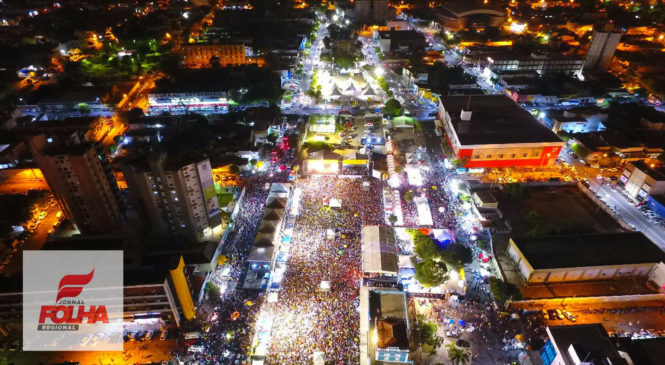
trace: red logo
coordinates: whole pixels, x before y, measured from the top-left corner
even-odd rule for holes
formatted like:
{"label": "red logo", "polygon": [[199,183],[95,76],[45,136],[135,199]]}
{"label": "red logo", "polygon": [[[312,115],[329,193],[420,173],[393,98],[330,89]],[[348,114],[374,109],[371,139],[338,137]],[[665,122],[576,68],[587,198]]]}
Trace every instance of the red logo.
{"label": "red logo", "polygon": [[39,324],[45,324],[47,319],[54,324],[81,324],[86,317],[88,324],[93,324],[97,322],[109,323],[105,305],[95,306],[86,306],[82,299],[76,299],[81,293],[86,285],[90,283],[94,275],[94,267],[88,274],[78,275],[65,275],[59,282],[55,305],[45,305],[41,307]]}
{"label": "red logo", "polygon": [[[65,297],[72,298],[76,297],[83,291],[83,286],[88,284],[92,280],[94,273],[94,267],[89,274],[85,275],[66,275],[60,280],[58,288],[58,293],[56,299],[56,305],[60,299]],[[78,285],[76,286],[69,286],[71,285]]]}

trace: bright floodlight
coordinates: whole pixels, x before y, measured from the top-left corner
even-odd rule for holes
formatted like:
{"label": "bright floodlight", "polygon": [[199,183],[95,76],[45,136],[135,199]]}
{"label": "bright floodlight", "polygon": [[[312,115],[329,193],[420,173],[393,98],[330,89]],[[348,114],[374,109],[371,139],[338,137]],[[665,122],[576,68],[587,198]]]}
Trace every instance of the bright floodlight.
{"label": "bright floodlight", "polygon": [[335,13],[332,17],[332,20],[335,22],[337,22],[339,19],[338,15],[336,14]]}
{"label": "bright floodlight", "polygon": [[374,69],[375,76],[379,77],[383,76],[385,71],[384,70],[382,67],[378,66]]}

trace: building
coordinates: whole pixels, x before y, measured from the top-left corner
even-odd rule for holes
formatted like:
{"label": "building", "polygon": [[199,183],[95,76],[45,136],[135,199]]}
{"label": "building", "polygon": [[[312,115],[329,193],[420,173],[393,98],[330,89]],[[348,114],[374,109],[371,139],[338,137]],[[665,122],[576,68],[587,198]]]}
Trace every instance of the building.
{"label": "building", "polygon": [[399,274],[399,258],[396,244],[394,228],[386,226],[365,226],[362,230],[362,270],[364,278],[373,281],[397,282]]}
{"label": "building", "polygon": [[216,242],[221,234],[221,211],[219,207],[209,159],[203,156],[192,156],[188,158],[173,158],[164,153],[141,153],[121,159],[121,166],[134,207],[144,221],[150,225],[155,232],[163,236],[177,236],[198,241],[211,240]]}
{"label": "building", "polygon": [[456,0],[443,3],[436,13],[439,23],[449,30],[458,31],[464,29],[469,29],[481,31],[490,26],[496,27],[505,21],[505,11],[491,8],[479,1],[468,1]]}
{"label": "building", "polygon": [[40,134],[29,138],[29,147],[36,163],[42,172],[48,184],[51,191],[61,207],[65,215],[72,220],[78,230],[84,233],[109,233],[116,232],[122,228],[124,204],[109,162],[104,154],[101,144],[88,142],[79,134],[65,137],[61,136]]}
{"label": "building", "polygon": [[619,179],[619,183],[623,185],[625,192],[634,199],[640,201],[646,200],[649,195],[657,195],[665,193],[665,167],[656,167],[653,165],[648,165],[643,161],[628,161],[626,165],[621,177]]}
{"label": "building", "polygon": [[188,44],[182,46],[181,49],[184,57],[183,62],[187,68],[203,68],[216,67],[211,60],[212,56],[216,56],[220,67],[244,65],[254,63],[260,63],[261,67],[263,64],[262,59],[259,59],[247,56],[246,46],[242,44]]}
{"label": "building", "polygon": [[577,112],[569,110],[552,110],[547,112],[547,118],[550,122],[552,127],[552,131],[556,133],[563,131],[571,134],[576,133],[585,133],[601,131],[606,129],[603,123],[607,118],[607,114],[597,113],[593,113]]}
{"label": "building", "polygon": [[510,238],[507,253],[515,263],[524,279],[528,284],[574,282],[606,281],[636,278],[648,279],[661,262],[665,262],[665,253],[641,232],[623,232],[619,233],[609,233],[574,235],[552,236],[528,238]]}
{"label": "building", "polygon": [[446,140],[456,158],[464,162],[466,168],[482,168],[528,166],[532,167],[545,166],[553,166],[564,143],[550,130],[541,124],[530,114],[505,95],[481,95],[479,96],[445,96],[440,98],[438,118],[442,121],[446,134]]}
{"label": "building", "polygon": [[369,293],[369,329],[367,333],[370,338],[368,341],[369,347],[367,354],[372,357],[372,361],[387,362],[409,363],[409,342],[410,324],[406,300],[406,293],[394,290],[371,290]]}
{"label": "building", "polygon": [[546,329],[549,338],[546,342],[544,347],[540,351],[541,358],[543,365],[581,365],[585,364],[608,365],[628,365],[628,363],[619,353],[602,324],[596,323],[592,324],[585,324],[561,326],[551,326]]}
{"label": "building", "polygon": [[355,16],[357,21],[368,23],[378,23],[383,24],[388,19],[394,17],[395,13],[393,8],[389,7],[389,0],[358,0],[354,2]]}
{"label": "building", "polygon": [[412,53],[418,51],[424,50],[426,43],[425,38],[418,32],[414,30],[390,30],[386,31],[377,31],[375,35],[382,53],[391,53],[395,52],[402,53]]}
{"label": "building", "polygon": [[540,75],[544,75],[550,73],[562,73],[568,75],[576,75],[581,73],[585,63],[584,59],[577,56],[569,55],[554,55],[545,53],[525,55],[516,55],[511,52],[503,52],[481,59],[481,64],[485,66],[486,72],[493,77],[498,77],[499,75],[508,71],[518,72],[535,71]]}
{"label": "building", "polygon": [[607,70],[622,36],[622,32],[600,32],[594,31],[590,45],[585,60],[583,69],[586,71],[592,71],[601,72]]}

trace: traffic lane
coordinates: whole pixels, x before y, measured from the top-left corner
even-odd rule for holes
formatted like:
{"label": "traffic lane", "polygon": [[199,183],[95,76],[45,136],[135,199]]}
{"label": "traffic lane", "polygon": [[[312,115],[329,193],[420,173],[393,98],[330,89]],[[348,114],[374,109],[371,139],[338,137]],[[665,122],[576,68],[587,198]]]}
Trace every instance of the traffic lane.
{"label": "traffic lane", "polygon": [[57,203],[55,206],[46,208],[47,215],[28,238],[22,248],[18,250],[12,259],[4,269],[6,273],[10,274],[22,271],[22,264],[23,260],[22,258],[24,250],[38,250],[42,248],[48,238],[49,230],[53,229],[55,232],[54,223],[58,221],[56,214],[60,209]]}
{"label": "traffic lane", "polygon": [[[594,189],[601,197],[603,197],[609,201],[610,205],[614,206],[618,213],[626,222],[634,225],[636,230],[643,233],[661,248],[665,250],[665,231],[655,225],[630,202],[622,195],[607,185],[604,184]],[[599,186],[598,182],[593,182],[590,186]]]}
{"label": "traffic lane", "polygon": [[625,201],[625,198],[618,196],[618,193],[612,194],[610,189],[604,186],[600,191],[605,194],[609,194],[608,199],[614,204],[618,205],[617,210],[621,210],[621,216],[629,223],[634,225],[635,229],[642,232],[661,248],[665,250],[665,232],[651,223],[649,219],[645,216],[636,208],[631,204]]}

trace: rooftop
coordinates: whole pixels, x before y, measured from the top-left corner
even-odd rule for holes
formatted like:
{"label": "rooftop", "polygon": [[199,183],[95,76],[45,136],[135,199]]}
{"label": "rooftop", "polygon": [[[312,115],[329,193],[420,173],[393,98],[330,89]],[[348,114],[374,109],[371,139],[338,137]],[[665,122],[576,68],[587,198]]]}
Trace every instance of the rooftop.
{"label": "rooftop", "polygon": [[377,326],[377,332],[378,336],[377,347],[379,348],[396,347],[406,351],[409,347],[408,333],[409,329],[405,295],[403,292],[383,290],[369,291],[370,326]]}
{"label": "rooftop", "polygon": [[394,231],[392,227],[382,226],[364,226],[362,232],[362,245],[363,267],[364,272],[384,273],[396,275],[399,271],[397,250]]}
{"label": "rooftop", "polygon": [[640,264],[665,262],[665,253],[656,245],[640,232],[623,232],[619,233],[609,233],[574,235],[551,236],[531,238],[511,238],[534,269],[546,269],[561,268]]}
{"label": "rooftop", "polygon": [[642,160],[636,161],[630,161],[629,163],[636,167],[639,170],[643,172],[657,181],[665,181],[665,167],[661,166],[652,168]]}
{"label": "rooftop", "polygon": [[[562,357],[565,365],[580,364],[571,358],[571,351],[570,347],[573,346],[574,350],[578,357],[586,359],[591,363],[596,363],[600,364],[609,363],[617,365],[623,365],[627,364],[625,360],[621,358],[616,348],[611,341],[605,329],[602,324],[597,323],[595,324],[590,324],[559,326],[552,326],[547,328],[548,334],[557,351]],[[610,362],[605,362],[605,360],[610,360]]]}
{"label": "rooftop", "polygon": [[[528,112],[517,105],[513,100],[503,95],[478,95],[474,96],[441,96],[441,102],[448,113],[461,145],[504,144],[519,143],[554,143],[563,145],[562,141],[550,130],[540,123]],[[469,121],[460,120],[462,110],[471,111],[471,117]]]}

